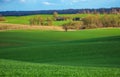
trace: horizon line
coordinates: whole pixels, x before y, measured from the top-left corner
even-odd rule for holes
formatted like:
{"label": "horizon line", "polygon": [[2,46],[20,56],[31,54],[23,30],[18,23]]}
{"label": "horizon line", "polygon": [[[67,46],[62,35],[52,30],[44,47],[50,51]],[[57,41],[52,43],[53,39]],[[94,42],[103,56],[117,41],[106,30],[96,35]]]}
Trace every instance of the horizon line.
{"label": "horizon line", "polygon": [[48,11],[61,10],[74,10],[81,9],[79,10],[86,9],[109,9],[116,8],[120,8],[120,7],[103,7],[99,8],[72,8],[60,9],[49,9],[41,10],[43,9],[39,10],[41,9],[37,10],[0,10],[0,12],[13,11]]}

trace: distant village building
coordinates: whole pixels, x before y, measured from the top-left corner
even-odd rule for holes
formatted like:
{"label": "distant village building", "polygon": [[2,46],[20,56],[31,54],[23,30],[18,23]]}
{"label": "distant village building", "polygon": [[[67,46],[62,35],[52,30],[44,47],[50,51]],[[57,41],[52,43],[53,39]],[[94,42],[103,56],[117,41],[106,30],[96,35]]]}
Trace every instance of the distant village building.
{"label": "distant village building", "polygon": [[65,21],[65,18],[63,17],[58,17],[57,16],[56,21]]}
{"label": "distant village building", "polygon": [[75,18],[73,18],[73,21],[80,21],[82,19],[78,17]]}
{"label": "distant village building", "polygon": [[[55,18],[57,19],[54,20],[59,21],[65,21],[71,18],[69,17],[59,17],[61,16]],[[80,21],[82,19],[80,17],[76,17],[76,18],[71,19],[74,21]]]}

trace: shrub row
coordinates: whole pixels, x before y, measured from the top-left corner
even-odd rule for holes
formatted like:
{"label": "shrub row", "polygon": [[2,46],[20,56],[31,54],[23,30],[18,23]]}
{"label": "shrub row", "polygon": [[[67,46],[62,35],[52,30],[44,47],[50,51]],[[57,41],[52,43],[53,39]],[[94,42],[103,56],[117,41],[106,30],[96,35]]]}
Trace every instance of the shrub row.
{"label": "shrub row", "polygon": [[95,28],[108,27],[120,27],[120,15],[102,15],[104,16],[96,15],[90,15],[88,16],[84,18],[83,18],[82,22],[83,20],[83,27],[86,28]]}
{"label": "shrub row", "polygon": [[5,21],[5,18],[1,16],[0,17],[0,21]]}
{"label": "shrub row", "polygon": [[52,19],[48,18],[46,20],[39,16],[34,16],[36,17],[32,17],[29,21],[30,25],[50,25],[51,27],[52,23]]}
{"label": "shrub row", "polygon": [[95,14],[93,15],[89,15],[81,19],[83,20],[79,21],[75,22],[77,21],[73,21],[63,25],[63,30],[64,28],[66,32],[68,29],[88,29],[95,28],[110,27],[120,27],[120,15],[103,15]]}

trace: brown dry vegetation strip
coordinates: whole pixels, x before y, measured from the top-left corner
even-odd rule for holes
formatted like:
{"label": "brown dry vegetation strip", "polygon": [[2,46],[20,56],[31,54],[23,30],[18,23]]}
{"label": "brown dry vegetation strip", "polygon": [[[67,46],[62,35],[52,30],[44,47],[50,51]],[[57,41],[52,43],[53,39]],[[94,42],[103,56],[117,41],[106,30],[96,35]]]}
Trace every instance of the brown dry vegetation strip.
{"label": "brown dry vegetation strip", "polygon": [[27,30],[25,29],[30,30],[50,30],[63,31],[62,27],[54,26],[41,26],[33,25],[35,26],[26,25],[14,24],[0,23],[0,29],[1,31],[8,30]]}

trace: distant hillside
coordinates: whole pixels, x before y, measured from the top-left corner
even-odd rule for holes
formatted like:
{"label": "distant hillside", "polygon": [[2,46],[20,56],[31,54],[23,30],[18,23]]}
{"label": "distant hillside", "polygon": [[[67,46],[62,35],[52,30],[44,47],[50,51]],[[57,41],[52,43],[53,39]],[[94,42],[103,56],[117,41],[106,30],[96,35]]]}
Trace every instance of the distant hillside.
{"label": "distant hillside", "polygon": [[60,14],[73,14],[80,13],[81,14],[86,13],[84,14],[89,13],[102,13],[100,14],[107,13],[107,14],[114,13],[114,14],[119,13],[120,15],[120,7],[116,7],[118,8],[107,8],[93,9],[72,9],[58,10],[45,10],[31,11],[2,11],[1,10],[0,15],[5,16],[20,16],[29,15],[42,14],[53,14],[53,12],[58,12]]}

